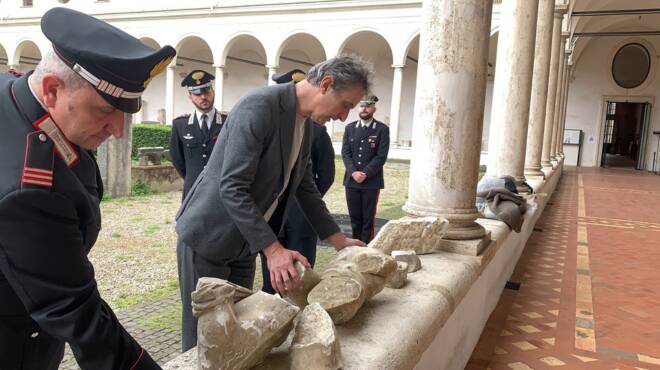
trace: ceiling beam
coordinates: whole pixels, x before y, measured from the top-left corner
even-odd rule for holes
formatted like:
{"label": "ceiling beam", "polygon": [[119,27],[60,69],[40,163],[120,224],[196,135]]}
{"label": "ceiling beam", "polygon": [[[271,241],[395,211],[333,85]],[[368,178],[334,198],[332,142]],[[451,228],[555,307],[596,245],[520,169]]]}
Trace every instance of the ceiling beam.
{"label": "ceiling beam", "polygon": [[648,9],[630,9],[608,10],[593,10],[575,11],[571,12],[571,16],[604,16],[627,15],[637,15],[652,14],[656,14],[660,13],[660,8],[652,8]]}
{"label": "ceiling beam", "polygon": [[613,32],[609,32],[605,31],[603,32],[577,32],[573,33],[573,37],[606,37],[627,36],[660,36],[660,31],[631,31]]}

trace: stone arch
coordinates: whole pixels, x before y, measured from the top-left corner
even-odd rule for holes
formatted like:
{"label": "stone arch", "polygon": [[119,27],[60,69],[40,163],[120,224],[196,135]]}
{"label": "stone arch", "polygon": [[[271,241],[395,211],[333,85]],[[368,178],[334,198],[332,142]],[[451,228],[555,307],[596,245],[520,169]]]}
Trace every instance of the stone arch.
{"label": "stone arch", "polygon": [[0,72],[5,72],[8,68],[8,56],[6,51],[3,45],[1,43],[0,45]]}
{"label": "stone arch", "polygon": [[[133,122],[162,122],[165,120],[166,90],[166,73],[161,73],[152,80],[142,96],[142,107],[140,111],[133,116]],[[153,48],[160,48],[160,44],[153,38],[149,36],[143,36],[138,39],[146,45]]]}
{"label": "stone arch", "polygon": [[307,71],[312,66],[317,63],[327,59],[327,55],[324,47],[317,37],[309,33],[302,31],[297,31],[288,35],[280,44],[273,59],[278,67],[280,71],[287,71],[294,68],[298,68]]}
{"label": "stone arch", "polygon": [[215,74],[213,52],[208,42],[202,36],[195,34],[189,34],[180,38],[176,44],[177,55],[174,61],[174,82],[173,80],[174,95],[173,118],[182,114],[191,112],[194,108],[189,100],[187,90],[180,86],[183,79],[193,70],[202,70],[211,74]]}
{"label": "stone arch", "polygon": [[224,68],[224,76],[223,109],[230,110],[239,99],[250,91],[258,87],[267,85],[268,73],[266,68],[267,58],[267,54],[262,42],[254,35],[250,33],[241,32],[232,36],[227,43],[223,51],[223,56],[220,61]]}
{"label": "stone arch", "polygon": [[42,57],[42,53],[36,42],[30,39],[23,39],[17,43],[14,53],[13,60],[9,64],[16,67],[20,72],[27,72],[33,70],[41,59]]}
{"label": "stone arch", "polygon": [[[387,124],[390,122],[390,114],[392,98],[393,65],[393,55],[391,45],[383,35],[372,29],[361,29],[354,32],[344,39],[338,51],[338,55],[345,54],[354,54],[359,56],[372,63],[375,71],[373,87],[371,93],[377,95],[379,99],[375,118]],[[345,123],[333,122],[333,134],[343,132],[346,123],[351,122],[358,119],[358,110],[354,108],[349,115]]]}

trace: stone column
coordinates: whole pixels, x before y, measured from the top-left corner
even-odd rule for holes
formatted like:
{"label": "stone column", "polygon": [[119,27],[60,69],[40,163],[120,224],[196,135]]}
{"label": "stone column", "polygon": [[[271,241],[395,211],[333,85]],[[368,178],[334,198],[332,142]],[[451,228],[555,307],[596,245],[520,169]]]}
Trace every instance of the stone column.
{"label": "stone column", "polygon": [[165,105],[166,117],[165,124],[171,125],[174,118],[174,95],[175,91],[174,80],[176,65],[169,65],[166,70],[166,107]]}
{"label": "stone column", "polygon": [[548,77],[549,77],[552,40],[554,6],[555,0],[540,0],[538,13],[536,33],[535,58],[532,81],[532,90],[530,104],[530,110],[525,160],[525,168],[524,173],[526,177],[544,177],[544,173],[541,170],[541,157],[543,145],[543,138],[545,123],[546,104],[548,92]]}
{"label": "stone column", "polygon": [[563,84],[565,68],[565,51],[564,47],[566,36],[562,34],[560,38],[560,47],[558,55],[559,55],[559,66],[557,75],[558,75],[556,84],[554,108],[553,119],[553,126],[550,151],[550,161],[557,161],[556,154],[557,156],[557,138],[559,134],[560,119],[562,94],[563,90]]}
{"label": "stone column", "polygon": [[215,93],[215,105],[218,110],[223,111],[224,86],[224,65],[215,65],[215,88],[214,86]]}
{"label": "stone column", "polygon": [[552,167],[550,160],[552,145],[552,137],[557,85],[558,84],[559,59],[561,32],[561,28],[563,15],[566,11],[566,7],[555,7],[554,13],[550,65],[550,69],[548,83],[548,91],[546,105],[542,155],[541,158],[541,163],[543,167]]}
{"label": "stone column", "polygon": [[558,140],[559,150],[559,154],[563,160],[565,156],[563,152],[564,130],[566,126],[566,115],[568,100],[568,95],[570,80],[571,67],[568,63],[569,59],[567,53],[567,57],[564,82],[564,91],[562,108],[561,119],[562,123],[560,133]]}
{"label": "stone column", "polygon": [[403,75],[403,70],[406,65],[393,65],[394,72],[393,74],[392,95],[391,102],[390,123],[389,127],[390,131],[390,140],[391,144],[398,144],[401,102]]}
{"label": "stone column", "polygon": [[492,103],[491,124],[489,132],[487,176],[497,178],[508,175],[514,177],[519,191],[526,191],[524,173],[525,155],[534,59],[537,16],[539,3],[535,1],[525,0],[503,0],[501,7],[500,31],[498,40],[496,68]]}
{"label": "stone column", "polygon": [[97,161],[104,185],[104,192],[113,198],[129,196],[131,191],[131,149],[132,143],[131,114],[125,114],[123,136],[119,140],[112,137],[104,142],[97,150]]}
{"label": "stone column", "polygon": [[274,85],[277,83],[272,80],[272,76],[277,73],[278,73],[278,70],[279,66],[275,66],[267,65],[266,67],[268,70],[268,85]]}
{"label": "stone column", "polygon": [[486,244],[485,229],[474,221],[479,217],[475,204],[484,109],[492,0],[423,0],[419,58],[413,131],[413,148],[410,172],[409,198],[403,209],[410,215],[432,215],[444,217],[450,221],[450,228],[446,235],[448,249],[455,250],[465,246],[471,254],[479,254]]}

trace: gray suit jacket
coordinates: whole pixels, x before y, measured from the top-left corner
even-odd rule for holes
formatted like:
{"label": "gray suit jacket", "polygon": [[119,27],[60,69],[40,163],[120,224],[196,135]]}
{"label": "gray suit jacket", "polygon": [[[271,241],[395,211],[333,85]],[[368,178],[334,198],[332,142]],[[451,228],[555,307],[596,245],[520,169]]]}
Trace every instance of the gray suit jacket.
{"label": "gray suit jacket", "polygon": [[231,111],[225,123],[224,134],[218,139],[208,163],[184,200],[177,216],[176,230],[180,240],[204,257],[214,262],[224,262],[256,253],[275,241],[289,205],[295,194],[306,216],[322,240],[339,231],[319,193],[312,178],[310,155],[313,126],[306,124],[300,153],[292,171],[287,191],[280,198],[279,205],[268,223],[263,215],[281,191],[285,178],[286,165],[291,151],[296,112],[296,100],[294,83],[259,88],[242,98]]}

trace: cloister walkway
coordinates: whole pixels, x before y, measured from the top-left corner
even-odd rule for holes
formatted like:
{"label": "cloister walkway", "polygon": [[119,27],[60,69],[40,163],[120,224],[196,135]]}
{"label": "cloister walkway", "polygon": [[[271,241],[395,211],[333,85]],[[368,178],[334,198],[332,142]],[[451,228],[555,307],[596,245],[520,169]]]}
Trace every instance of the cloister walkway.
{"label": "cloister walkway", "polygon": [[566,168],[554,195],[540,220],[475,349],[466,370],[482,369],[660,369],[660,209],[660,177],[638,171],[617,169],[584,169]]}

